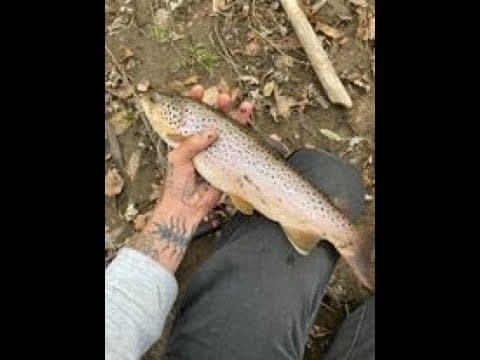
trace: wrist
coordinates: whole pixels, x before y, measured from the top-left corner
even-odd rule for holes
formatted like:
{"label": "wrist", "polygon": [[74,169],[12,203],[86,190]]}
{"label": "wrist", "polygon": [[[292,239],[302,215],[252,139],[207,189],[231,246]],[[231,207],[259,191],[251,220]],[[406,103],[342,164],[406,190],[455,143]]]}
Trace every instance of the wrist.
{"label": "wrist", "polygon": [[157,232],[159,227],[168,226],[182,237],[183,243],[190,241],[192,235],[202,219],[197,216],[192,210],[191,208],[167,199],[163,199],[154,210],[148,223],[144,230],[147,233]]}

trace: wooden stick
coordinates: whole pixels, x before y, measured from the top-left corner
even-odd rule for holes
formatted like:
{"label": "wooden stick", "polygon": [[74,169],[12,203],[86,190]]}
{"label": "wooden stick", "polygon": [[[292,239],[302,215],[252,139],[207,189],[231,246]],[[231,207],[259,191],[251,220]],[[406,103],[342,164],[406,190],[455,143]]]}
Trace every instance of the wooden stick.
{"label": "wooden stick", "polygon": [[281,3],[313,67],[322,85],[325,90],[330,101],[335,104],[339,104],[349,108],[353,107],[351,99],[337,75],[326,53],[323,48],[321,43],[308,20],[296,0],[280,0]]}

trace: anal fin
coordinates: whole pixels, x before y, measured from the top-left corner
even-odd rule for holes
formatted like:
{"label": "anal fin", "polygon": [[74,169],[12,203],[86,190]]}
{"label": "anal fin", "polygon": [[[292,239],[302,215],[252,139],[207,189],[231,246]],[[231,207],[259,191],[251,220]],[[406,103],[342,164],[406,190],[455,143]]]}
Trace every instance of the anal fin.
{"label": "anal fin", "polygon": [[303,255],[308,255],[315,247],[320,240],[317,234],[313,234],[299,229],[285,226],[281,225],[288,239],[297,252]]}
{"label": "anal fin", "polygon": [[244,214],[248,215],[252,215],[254,210],[254,207],[248,202],[237,196],[231,195],[230,196],[232,202],[236,209],[237,209]]}

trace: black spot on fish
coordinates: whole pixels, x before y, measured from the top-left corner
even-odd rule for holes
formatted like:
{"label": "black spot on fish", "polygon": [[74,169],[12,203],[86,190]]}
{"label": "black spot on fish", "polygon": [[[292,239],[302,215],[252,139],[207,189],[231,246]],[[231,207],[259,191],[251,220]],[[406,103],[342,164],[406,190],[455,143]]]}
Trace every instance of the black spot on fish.
{"label": "black spot on fish", "polygon": [[250,183],[252,183],[251,179],[246,175],[243,176],[243,177],[245,180],[246,181]]}

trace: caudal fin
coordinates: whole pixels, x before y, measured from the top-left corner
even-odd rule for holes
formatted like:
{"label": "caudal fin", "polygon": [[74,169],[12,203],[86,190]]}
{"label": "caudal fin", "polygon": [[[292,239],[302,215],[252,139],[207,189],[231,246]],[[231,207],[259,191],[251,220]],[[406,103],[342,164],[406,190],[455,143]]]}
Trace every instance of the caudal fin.
{"label": "caudal fin", "polygon": [[361,282],[366,287],[372,291],[375,287],[375,278],[373,273],[372,254],[372,249],[364,240],[358,240],[343,248],[336,248],[339,252],[351,269],[354,274]]}

